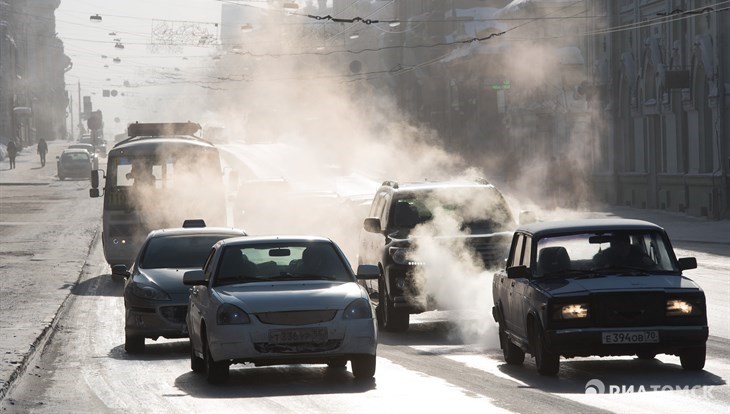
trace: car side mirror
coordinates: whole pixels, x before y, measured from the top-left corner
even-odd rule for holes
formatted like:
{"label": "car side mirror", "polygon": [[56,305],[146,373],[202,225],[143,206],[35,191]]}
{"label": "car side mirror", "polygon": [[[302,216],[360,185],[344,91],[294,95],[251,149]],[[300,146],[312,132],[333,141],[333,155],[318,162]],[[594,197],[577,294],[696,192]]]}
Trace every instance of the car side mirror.
{"label": "car side mirror", "polygon": [[363,228],[368,232],[375,233],[380,233],[382,232],[380,219],[376,217],[369,217],[364,220],[363,224]]}
{"label": "car side mirror", "polygon": [[204,272],[200,268],[195,270],[191,270],[184,273],[183,278],[183,284],[189,286],[206,285],[207,283],[205,279]]}
{"label": "car side mirror", "polygon": [[96,190],[99,186],[99,170],[95,170],[97,169],[91,171],[90,182],[91,180],[91,187]]}
{"label": "car side mirror", "polygon": [[535,213],[532,211],[526,210],[524,210],[519,212],[519,224],[526,224],[535,223],[537,220]]}
{"label": "car side mirror", "polygon": [[697,262],[695,257],[688,257],[684,258],[679,258],[678,261],[679,266],[680,270],[686,270],[693,269],[697,268]]}
{"label": "car side mirror", "polygon": [[531,275],[529,269],[523,265],[514,266],[507,268],[507,275],[509,279],[525,278],[529,278]]}
{"label": "car side mirror", "polygon": [[359,265],[357,269],[357,280],[371,280],[378,279],[380,275],[379,267],[375,265]]}

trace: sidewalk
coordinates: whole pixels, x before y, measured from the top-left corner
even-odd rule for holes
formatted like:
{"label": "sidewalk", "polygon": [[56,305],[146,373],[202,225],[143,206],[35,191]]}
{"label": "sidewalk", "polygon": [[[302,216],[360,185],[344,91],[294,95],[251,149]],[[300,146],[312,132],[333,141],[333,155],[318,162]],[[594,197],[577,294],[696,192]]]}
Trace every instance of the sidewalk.
{"label": "sidewalk", "polygon": [[7,158],[0,163],[0,400],[4,398],[12,382],[22,374],[35,350],[40,349],[57,322],[59,310],[70,295],[86,263],[89,250],[101,225],[101,199],[89,198],[89,180],[60,181],[57,176],[56,156],[71,143],[67,141],[48,141],[49,151],[46,157],[46,165],[42,167],[35,145],[24,148],[16,157],[16,168],[11,170]]}

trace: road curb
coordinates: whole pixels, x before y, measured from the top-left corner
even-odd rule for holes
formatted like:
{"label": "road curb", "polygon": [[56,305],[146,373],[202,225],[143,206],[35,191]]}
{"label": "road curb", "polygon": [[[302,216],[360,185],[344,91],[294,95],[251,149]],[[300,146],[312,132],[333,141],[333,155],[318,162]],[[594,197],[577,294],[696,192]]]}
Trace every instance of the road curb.
{"label": "road curb", "polygon": [[55,313],[51,322],[46,325],[38,336],[29,347],[28,352],[24,354],[20,363],[13,371],[7,381],[0,384],[0,401],[3,401],[17,379],[21,377],[25,372],[30,362],[39,350],[42,351],[48,342],[53,336],[57,329],[58,323],[65,311],[67,305],[74,289],[82,278],[89,260],[94,245],[98,240],[100,230],[96,229],[87,250],[86,256],[84,259],[74,285],[63,300]]}

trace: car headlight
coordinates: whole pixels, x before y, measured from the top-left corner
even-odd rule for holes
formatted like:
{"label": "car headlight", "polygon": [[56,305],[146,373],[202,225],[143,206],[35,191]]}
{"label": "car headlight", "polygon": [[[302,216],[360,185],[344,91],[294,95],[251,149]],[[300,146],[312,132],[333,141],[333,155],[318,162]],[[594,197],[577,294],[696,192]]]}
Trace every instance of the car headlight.
{"label": "car headlight", "polygon": [[389,253],[395,263],[403,265],[407,265],[414,266],[422,265],[425,263],[414,260],[411,256],[413,252],[413,250],[409,248],[394,247],[389,247]]}
{"label": "car headlight", "polygon": [[697,315],[701,313],[701,308],[695,304],[691,302],[685,300],[679,299],[669,299],[666,303],[666,316],[682,316]]}
{"label": "car headlight", "polygon": [[366,299],[360,298],[350,303],[346,308],[343,315],[343,319],[368,319],[372,318],[372,309],[370,303]]}
{"label": "car headlight", "polygon": [[224,303],[218,307],[217,314],[217,325],[242,324],[249,324],[250,320],[249,316],[242,310],[236,306],[228,303]]}
{"label": "car headlight", "polygon": [[131,290],[132,294],[140,298],[148,300],[171,300],[168,294],[160,289],[153,286],[137,282],[132,282],[131,286]]}
{"label": "car headlight", "polygon": [[553,319],[561,320],[574,319],[583,319],[589,317],[589,305],[586,303],[578,303],[576,304],[558,305],[554,308],[553,313]]}

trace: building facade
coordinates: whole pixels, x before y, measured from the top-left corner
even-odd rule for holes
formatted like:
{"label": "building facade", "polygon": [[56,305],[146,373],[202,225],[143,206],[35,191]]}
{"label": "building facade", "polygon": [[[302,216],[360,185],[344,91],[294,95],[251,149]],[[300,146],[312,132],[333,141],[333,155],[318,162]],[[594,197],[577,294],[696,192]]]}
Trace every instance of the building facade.
{"label": "building facade", "polygon": [[730,170],[730,142],[728,97],[730,93],[730,11],[714,5],[714,1],[664,0],[623,1],[593,1],[588,4],[592,9],[607,16],[608,27],[621,28],[617,30],[602,30],[598,26],[592,44],[593,84],[598,96],[593,113],[594,160],[593,191],[608,203],[637,207],[668,210],[717,219],[730,217],[728,174]]}
{"label": "building facade", "polygon": [[11,138],[22,147],[34,144],[41,138],[51,140],[65,137],[67,99],[64,82],[64,72],[70,68],[70,59],[64,54],[62,41],[56,37],[54,12],[61,0],[0,0],[0,143],[6,144]]}

